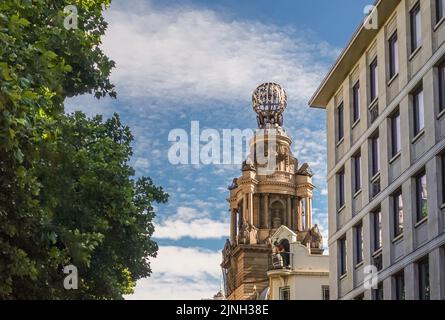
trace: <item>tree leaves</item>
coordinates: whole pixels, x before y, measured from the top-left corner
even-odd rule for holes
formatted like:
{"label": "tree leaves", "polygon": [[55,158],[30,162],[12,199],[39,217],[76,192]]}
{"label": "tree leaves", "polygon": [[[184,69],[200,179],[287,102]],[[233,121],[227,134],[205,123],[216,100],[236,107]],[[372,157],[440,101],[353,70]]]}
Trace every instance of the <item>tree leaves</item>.
{"label": "tree leaves", "polygon": [[[134,170],[127,164],[132,154],[131,146],[132,136],[129,128],[122,125],[117,115],[104,123],[100,117],[88,119],[82,114],[64,116],[64,99],[89,92],[98,98],[117,95],[108,77],[115,65],[103,52],[99,46],[107,25],[102,15],[110,0],[75,1],[79,7],[80,23],[78,30],[67,30],[63,27],[64,7],[73,3],[68,0],[45,0],[31,1],[1,0],[0,5],[0,299],[58,299],[81,298],[118,299],[131,290],[136,280],[151,273],[146,257],[156,255],[157,245],[149,238],[154,228],[151,223],[154,213],[150,203],[166,201],[167,196],[148,179],[133,181]],[[74,293],[63,290],[61,267],[70,263],[78,263],[81,272],[80,289]]]}

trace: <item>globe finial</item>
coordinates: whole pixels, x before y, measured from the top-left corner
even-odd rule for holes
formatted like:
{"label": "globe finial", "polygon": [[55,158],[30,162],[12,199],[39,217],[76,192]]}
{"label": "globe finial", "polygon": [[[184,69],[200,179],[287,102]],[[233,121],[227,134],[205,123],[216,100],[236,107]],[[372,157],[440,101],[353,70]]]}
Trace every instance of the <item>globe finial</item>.
{"label": "globe finial", "polygon": [[268,124],[282,126],[283,124],[283,117],[282,115],[287,106],[287,96],[285,91],[279,84],[273,83],[265,83],[256,88],[257,89],[253,92],[252,99],[252,104],[254,111],[258,114],[257,119],[259,128],[265,128]]}

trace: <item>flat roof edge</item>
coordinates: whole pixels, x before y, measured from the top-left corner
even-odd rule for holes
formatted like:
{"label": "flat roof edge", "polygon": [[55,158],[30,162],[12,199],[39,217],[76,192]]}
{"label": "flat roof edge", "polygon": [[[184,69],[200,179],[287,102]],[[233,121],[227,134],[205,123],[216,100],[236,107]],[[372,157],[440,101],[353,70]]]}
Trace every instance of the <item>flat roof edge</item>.
{"label": "flat roof edge", "polygon": [[[377,0],[374,5],[377,7],[377,11],[383,8],[384,15],[381,15],[383,19],[379,19],[379,24],[377,29],[372,30],[366,29],[363,23],[364,19],[360,24],[350,40],[326,75],[317,89],[309,100],[308,105],[312,108],[318,108],[325,109],[329,101],[336,92],[325,92],[330,80],[339,72],[339,68],[344,62],[345,58],[351,53],[351,49],[357,45],[366,49],[366,45],[370,45],[380,29],[383,27],[389,17],[402,0]],[[355,65],[359,58],[353,61]],[[361,52],[359,56],[363,56]]]}

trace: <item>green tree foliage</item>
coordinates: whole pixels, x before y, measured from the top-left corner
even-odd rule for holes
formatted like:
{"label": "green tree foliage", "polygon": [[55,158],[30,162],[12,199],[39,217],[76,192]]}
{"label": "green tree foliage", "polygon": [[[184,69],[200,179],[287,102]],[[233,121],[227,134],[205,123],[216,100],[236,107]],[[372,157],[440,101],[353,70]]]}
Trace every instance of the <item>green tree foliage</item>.
{"label": "green tree foliage", "polygon": [[[150,238],[154,230],[151,220],[155,217],[151,202],[165,202],[168,196],[148,178],[141,178],[136,181],[130,180],[135,171],[127,164],[132,152],[130,145],[133,139],[129,129],[121,124],[117,115],[103,123],[101,118],[88,119],[81,112],[74,115],[62,117],[59,122],[60,134],[51,144],[45,143],[41,148],[45,161],[38,164],[37,175],[44,191],[40,193],[40,203],[46,208],[52,218],[47,231],[51,240],[50,258],[54,260],[54,267],[57,268],[57,263],[65,265],[72,263],[79,268],[80,290],[68,292],[72,297],[97,299],[110,298],[121,298],[123,294],[131,293],[135,281],[142,277],[148,277],[151,271],[146,257],[154,256],[158,246]],[[64,295],[61,278],[54,269],[55,277],[45,281],[55,280],[53,288],[59,287]]]}
{"label": "green tree foliage", "polygon": [[[100,49],[101,39],[107,26],[102,15],[112,0],[1,0],[0,5],[0,299],[91,298],[115,299],[130,291],[136,279],[149,275],[150,269],[145,258],[156,254],[156,244],[148,240],[154,229],[150,222],[153,216],[151,202],[165,202],[167,196],[148,179],[132,180],[133,171],[127,162],[131,154],[130,143],[132,139],[129,130],[121,125],[117,116],[104,123],[99,118],[87,119],[81,114],[63,116],[65,98],[87,93],[94,94],[97,98],[116,95],[108,76],[115,64]],[[62,290],[62,267],[68,263],[78,264],[81,281],[78,292]],[[77,5],[79,17],[79,29],[64,29],[64,8],[68,5]]]}

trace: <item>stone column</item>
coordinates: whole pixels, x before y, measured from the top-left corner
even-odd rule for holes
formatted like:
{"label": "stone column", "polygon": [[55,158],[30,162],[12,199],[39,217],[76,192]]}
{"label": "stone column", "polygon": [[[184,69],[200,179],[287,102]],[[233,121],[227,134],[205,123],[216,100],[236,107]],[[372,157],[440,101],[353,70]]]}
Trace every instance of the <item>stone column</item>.
{"label": "stone column", "polygon": [[235,244],[237,235],[237,231],[236,214],[237,214],[236,209],[231,209],[231,217],[230,236],[230,242],[233,244]]}
{"label": "stone column", "polygon": [[269,194],[265,194],[264,197],[264,226],[266,229],[270,229],[270,224],[269,207]]}
{"label": "stone column", "polygon": [[306,217],[306,230],[309,230],[311,227],[310,223],[311,218],[310,203],[310,197],[306,198],[305,219]]}
{"label": "stone column", "polygon": [[253,193],[249,193],[248,196],[248,207],[249,217],[249,221],[251,225],[254,225],[254,212],[253,197]]}
{"label": "stone column", "polygon": [[309,217],[309,226],[307,227],[312,228],[313,226],[313,201],[312,197],[310,198],[309,199],[309,208],[310,212]]}
{"label": "stone column", "polygon": [[287,224],[286,224],[288,228],[292,230],[292,213],[291,202],[291,198],[290,195],[287,199]]}
{"label": "stone column", "polygon": [[303,219],[302,212],[303,208],[302,203],[302,199],[298,199],[298,229],[299,231],[303,231]]}
{"label": "stone column", "polygon": [[243,224],[245,220],[246,222],[248,218],[248,205],[247,196],[249,195],[245,194],[243,197],[243,214],[242,212],[243,221],[240,223]]}

